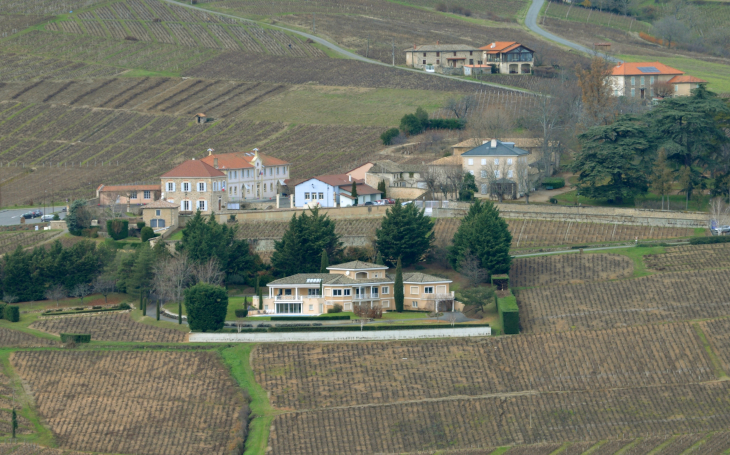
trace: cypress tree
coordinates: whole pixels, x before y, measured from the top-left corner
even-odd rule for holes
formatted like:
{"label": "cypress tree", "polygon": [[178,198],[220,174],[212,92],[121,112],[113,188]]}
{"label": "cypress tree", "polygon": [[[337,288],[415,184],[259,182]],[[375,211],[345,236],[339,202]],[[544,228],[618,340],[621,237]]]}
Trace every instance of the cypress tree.
{"label": "cypress tree", "polygon": [[379,250],[377,253],[377,255],[375,261],[376,264],[379,265],[384,265],[384,262],[381,254]]}
{"label": "cypress tree", "polygon": [[327,268],[329,265],[328,257],[326,249],[322,250],[321,260],[320,273],[327,273]]}
{"label": "cypress tree", "polygon": [[397,261],[394,289],[394,293],[395,307],[397,312],[402,313],[404,309],[404,293],[403,284],[402,269],[401,260],[399,257]]}
{"label": "cypress tree", "polygon": [[178,324],[181,325],[182,323],[182,301],[179,301],[178,304]]}
{"label": "cypress tree", "polygon": [[160,302],[159,298],[157,299],[156,300],[156,320],[159,321],[160,319]]}
{"label": "cypress tree", "polygon": [[263,298],[263,293],[261,288],[259,288],[258,293],[259,305],[259,309],[262,310],[264,309]]}
{"label": "cypress tree", "polygon": [[355,181],[352,182],[351,195],[354,199],[354,205],[358,205],[358,195]]}
{"label": "cypress tree", "polygon": [[12,411],[11,421],[12,429],[12,439],[16,439],[16,431],[18,426],[17,421],[17,416],[15,408],[13,408]]}

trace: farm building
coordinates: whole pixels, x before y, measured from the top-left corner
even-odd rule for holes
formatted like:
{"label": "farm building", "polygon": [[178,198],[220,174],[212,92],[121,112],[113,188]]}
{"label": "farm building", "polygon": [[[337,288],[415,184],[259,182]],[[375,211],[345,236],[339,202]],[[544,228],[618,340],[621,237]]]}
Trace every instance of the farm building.
{"label": "farm building", "polygon": [[101,184],[97,189],[96,194],[99,199],[99,204],[105,206],[115,204],[148,204],[161,198],[161,185],[155,184],[105,185]]}
{"label": "farm building", "polygon": [[486,46],[480,48],[483,53],[482,59],[486,65],[493,65],[498,69],[499,73],[506,74],[531,74],[534,63],[534,51],[531,49],[517,42],[494,42]]}
{"label": "farm building", "polygon": [[480,49],[471,46],[458,44],[446,44],[442,45],[437,43],[436,45],[425,45],[417,46],[414,44],[413,48],[405,50],[406,54],[406,64],[414,68],[429,69],[433,69],[439,72],[445,72],[444,68],[460,69],[467,65],[482,64],[482,54]]}
{"label": "farm building", "polygon": [[[362,179],[355,179],[349,174],[335,174],[333,175],[324,175],[304,180],[290,180],[286,182],[289,187],[294,187],[294,206],[299,207],[315,206],[326,207],[346,207],[354,205],[361,205],[367,202],[373,202],[382,198],[382,193],[376,189],[368,185]],[[355,183],[357,192],[357,201],[351,193],[353,182]]]}
{"label": "farm building", "polygon": [[209,155],[205,157],[201,161],[225,173],[227,178],[228,208],[237,209],[241,202],[247,202],[273,199],[282,192],[285,180],[289,178],[289,171],[290,163],[264,154],[255,149],[251,151],[222,154],[214,154],[210,150]]}
{"label": "farm building", "polygon": [[208,117],[203,113],[199,113],[194,116],[195,121],[199,124],[203,124],[208,122]]}
{"label": "farm building", "polygon": [[633,98],[648,99],[690,95],[690,91],[707,81],[691,76],[686,75],[681,71],[658,62],[641,62],[635,63],[623,62],[613,68],[610,78],[614,96],[625,96]]}
{"label": "farm building", "polygon": [[162,199],[179,206],[181,212],[194,212],[199,210],[204,214],[209,214],[213,211],[219,212],[226,207],[227,202],[226,183],[226,174],[199,160],[192,159],[184,162],[161,176],[161,183],[163,188]]}
{"label": "farm building", "polygon": [[[337,304],[341,305],[345,311],[352,311],[355,304],[364,304],[372,307],[377,305],[387,311],[395,309],[394,292],[395,275],[388,273],[389,267],[360,261],[354,261],[327,267],[328,273],[314,273],[298,274],[276,280],[267,284],[268,296],[263,298],[264,312],[268,314],[318,315],[326,312]],[[435,310],[437,306],[440,311],[452,311],[455,304],[453,291],[450,291],[451,280],[416,272],[403,274],[404,294],[404,309],[409,310]]]}

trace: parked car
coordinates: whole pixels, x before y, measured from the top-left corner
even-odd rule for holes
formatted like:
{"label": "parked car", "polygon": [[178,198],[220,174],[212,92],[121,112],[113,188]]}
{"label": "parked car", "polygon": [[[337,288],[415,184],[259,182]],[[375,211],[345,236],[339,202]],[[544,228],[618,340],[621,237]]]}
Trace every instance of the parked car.
{"label": "parked car", "polygon": [[34,218],[34,212],[32,211],[28,212],[27,212],[22,215],[23,218],[28,219]]}
{"label": "parked car", "polygon": [[43,216],[43,212],[40,210],[34,210],[33,213],[33,218],[41,217]]}
{"label": "parked car", "polygon": [[368,206],[377,205],[375,204],[371,201],[367,201],[369,202],[366,202],[362,205]]}
{"label": "parked car", "polygon": [[53,220],[54,216],[55,215],[50,214],[46,214],[41,217],[41,221],[49,221]]}
{"label": "parked car", "polygon": [[711,229],[711,234],[714,235],[726,235],[730,234],[730,226],[725,225],[727,226],[722,226],[714,228]]}
{"label": "parked car", "polygon": [[379,205],[377,206],[386,205],[388,204],[387,200],[381,199],[379,200],[374,201],[374,205]]}
{"label": "parked car", "polygon": [[395,204],[395,200],[391,198],[388,198],[384,200],[387,201],[387,204]]}
{"label": "parked car", "polygon": [[406,202],[402,202],[401,205],[404,206],[409,205],[407,204],[412,204],[413,201],[404,201]]}
{"label": "parked car", "polygon": [[65,208],[64,206],[62,209],[62,212],[66,212],[67,210],[66,206]]}

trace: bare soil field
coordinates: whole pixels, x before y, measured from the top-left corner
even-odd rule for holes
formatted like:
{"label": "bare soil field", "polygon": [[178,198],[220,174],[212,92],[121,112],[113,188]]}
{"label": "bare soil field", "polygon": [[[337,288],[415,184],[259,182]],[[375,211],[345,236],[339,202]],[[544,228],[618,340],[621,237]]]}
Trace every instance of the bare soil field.
{"label": "bare soil field", "polygon": [[[447,448],[492,447],[506,444],[545,443],[610,439],[632,439],[650,434],[696,433],[723,430],[730,426],[729,382],[576,392],[521,394],[469,399],[453,399],[363,407],[349,407],[285,414],[275,417],[269,443],[273,454],[398,453]],[[327,438],[344,422],[357,422],[358,431],[347,432],[339,438]]]}
{"label": "bare soil field", "polygon": [[186,336],[185,332],[151,326],[133,321],[128,313],[106,313],[78,316],[41,317],[29,327],[59,336],[62,333],[72,333],[91,334],[92,341],[117,341],[140,342],[180,343],[185,341]]}
{"label": "bare soil field", "polygon": [[25,81],[41,77],[47,79],[67,79],[75,77],[82,77],[95,75],[104,76],[112,76],[121,73],[124,69],[106,66],[53,58],[46,58],[27,54],[5,53],[0,53],[0,66],[4,67],[0,77],[0,81]]}
{"label": "bare soil field", "polygon": [[59,344],[54,341],[36,337],[20,331],[4,328],[0,328],[0,347],[32,347],[53,346]]}
{"label": "bare soil field", "polygon": [[49,426],[61,448],[108,453],[165,454],[227,454],[228,445],[235,442],[234,435],[242,426],[242,412],[248,413],[247,404],[240,390],[216,355],[211,353],[155,352],[90,352],[28,351],[11,354],[12,365],[28,385],[35,400],[38,411]]}
{"label": "bare soil field", "polygon": [[581,329],[595,329],[674,321],[721,317],[726,316],[730,305],[730,288],[726,285],[730,279],[730,269],[665,273],[640,278],[607,282],[599,282],[577,285],[554,286],[521,290],[517,294],[517,301],[520,308],[520,319],[523,331],[529,333],[538,333],[570,330],[574,328]]}
{"label": "bare soil field", "polygon": [[644,256],[644,260],[648,268],[659,271],[671,271],[694,270],[725,268],[730,267],[730,244],[716,244],[714,245],[699,245],[683,246],[668,248],[666,253]]}
{"label": "bare soil field", "polygon": [[714,380],[710,358],[704,354],[701,341],[689,323],[675,324],[547,335],[411,342],[327,344],[265,344],[257,348],[253,361],[257,381],[270,392],[272,405],[285,409],[306,409],[391,403],[458,396],[476,396],[514,393],[532,390],[542,392],[636,387],[663,384],[679,384]]}
{"label": "bare soil field", "polygon": [[615,254],[565,254],[567,255],[543,256],[524,258],[516,258],[512,263],[510,271],[510,286],[515,287],[526,287],[568,284],[581,284],[585,282],[612,280],[629,277],[633,274],[634,264],[632,260],[626,256]]}

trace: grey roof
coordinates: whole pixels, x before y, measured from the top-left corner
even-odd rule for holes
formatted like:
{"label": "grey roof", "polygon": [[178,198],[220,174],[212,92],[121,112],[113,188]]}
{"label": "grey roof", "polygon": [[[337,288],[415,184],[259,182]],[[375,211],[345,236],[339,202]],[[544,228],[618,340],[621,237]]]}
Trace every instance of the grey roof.
{"label": "grey roof", "polygon": [[414,52],[433,51],[441,51],[445,52],[452,51],[474,51],[481,52],[481,49],[472,46],[461,44],[439,44],[435,45],[425,45],[417,46],[414,48],[410,48],[405,50],[406,52],[410,51]]}
{"label": "grey roof", "polygon": [[529,154],[529,152],[516,146],[512,143],[497,141],[496,147],[492,147],[491,140],[462,154],[462,156],[520,156]]}
{"label": "grey roof", "polygon": [[353,270],[374,269],[378,269],[387,268],[386,266],[362,261],[358,260],[340,264],[332,265],[326,268],[329,269],[349,269]]}
{"label": "grey roof", "polygon": [[424,166],[420,165],[410,164],[402,164],[396,163],[390,160],[375,161],[374,164],[367,172],[371,174],[386,173],[395,173],[410,172],[419,173],[423,172]]}

